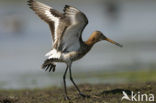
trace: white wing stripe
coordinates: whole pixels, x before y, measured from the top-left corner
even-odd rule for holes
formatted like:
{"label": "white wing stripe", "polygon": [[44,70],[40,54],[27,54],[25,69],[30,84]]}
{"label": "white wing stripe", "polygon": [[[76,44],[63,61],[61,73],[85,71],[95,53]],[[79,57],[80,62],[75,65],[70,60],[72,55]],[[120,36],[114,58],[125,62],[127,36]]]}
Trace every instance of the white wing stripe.
{"label": "white wing stripe", "polygon": [[48,56],[48,59],[55,58],[60,59],[61,55],[61,52],[59,52],[55,49],[53,49],[44,56]]}
{"label": "white wing stripe", "polygon": [[45,13],[49,18],[50,19],[53,21],[55,21],[54,24],[55,28],[54,26],[55,31],[54,29],[54,36],[55,34],[54,38],[55,36],[54,41],[57,39],[57,31],[59,23],[59,18],[54,16],[54,14],[53,16],[49,10],[46,10]]}

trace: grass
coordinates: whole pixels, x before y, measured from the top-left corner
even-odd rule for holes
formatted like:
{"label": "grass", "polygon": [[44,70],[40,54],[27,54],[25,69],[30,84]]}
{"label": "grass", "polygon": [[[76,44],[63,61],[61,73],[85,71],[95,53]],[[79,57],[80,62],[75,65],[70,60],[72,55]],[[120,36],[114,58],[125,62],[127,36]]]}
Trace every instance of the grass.
{"label": "grass", "polygon": [[76,73],[73,75],[77,78],[83,79],[86,78],[96,78],[111,79],[123,79],[127,82],[141,82],[152,81],[156,81],[156,70],[150,70],[146,69],[144,70],[135,70],[131,71],[133,70],[129,71],[120,71],[114,72],[116,71],[110,72],[112,71],[104,72],[106,71],[91,72],[87,73],[87,76],[86,73]]}

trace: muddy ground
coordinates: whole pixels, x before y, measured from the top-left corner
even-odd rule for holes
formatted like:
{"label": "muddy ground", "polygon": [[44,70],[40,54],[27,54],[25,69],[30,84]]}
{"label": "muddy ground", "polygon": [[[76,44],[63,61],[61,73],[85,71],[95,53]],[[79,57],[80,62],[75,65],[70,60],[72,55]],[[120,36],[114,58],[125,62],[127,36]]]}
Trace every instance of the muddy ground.
{"label": "muddy ground", "polygon": [[[131,95],[131,91],[134,91],[134,93],[147,94],[153,94],[156,96],[156,82],[147,82],[145,83],[140,83],[122,84],[83,84],[79,85],[80,88],[82,92],[91,96],[90,98],[84,98],[78,95],[74,87],[68,87],[68,94],[71,99],[70,102],[73,103],[136,103],[126,100],[121,101],[122,95],[123,97],[122,91],[125,91],[129,96]],[[69,103],[69,101],[64,100],[64,94],[63,96],[64,91],[62,88],[52,87],[50,88],[38,89],[28,90],[30,89],[20,90],[0,90],[0,103]],[[136,102],[139,103],[149,103],[144,101],[142,102]],[[155,102],[148,102],[151,103],[156,103],[156,97],[155,98]]]}

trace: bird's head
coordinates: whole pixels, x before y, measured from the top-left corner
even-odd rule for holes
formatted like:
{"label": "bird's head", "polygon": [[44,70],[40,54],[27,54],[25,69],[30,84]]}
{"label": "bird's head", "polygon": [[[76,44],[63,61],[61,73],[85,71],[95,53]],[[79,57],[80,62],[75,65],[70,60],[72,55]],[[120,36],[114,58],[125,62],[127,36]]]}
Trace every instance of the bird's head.
{"label": "bird's head", "polygon": [[96,43],[96,42],[104,40],[116,45],[120,47],[122,47],[122,45],[106,37],[103,33],[99,31],[95,31],[95,33],[94,31],[90,37],[88,42],[90,42],[92,44]]}

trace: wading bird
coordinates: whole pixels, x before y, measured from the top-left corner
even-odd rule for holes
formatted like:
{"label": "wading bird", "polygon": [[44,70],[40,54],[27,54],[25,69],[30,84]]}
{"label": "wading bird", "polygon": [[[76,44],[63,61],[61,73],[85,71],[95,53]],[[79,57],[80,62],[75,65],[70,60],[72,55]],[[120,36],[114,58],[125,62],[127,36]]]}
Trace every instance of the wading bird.
{"label": "wading bird", "polygon": [[71,6],[67,5],[65,5],[64,9],[64,13],[62,13],[56,10],[49,6],[34,0],[29,0],[28,3],[28,4],[33,11],[43,20],[49,25],[51,31],[53,43],[52,46],[53,46],[50,52],[49,52],[44,56],[48,56],[48,57],[44,62],[41,67],[47,71],[48,69],[50,73],[51,69],[54,73],[56,65],[57,62],[64,62],[67,66],[64,73],[63,78],[64,87],[65,93],[65,99],[71,99],[67,96],[66,81],[66,74],[69,69],[70,79],[71,81],[76,88],[79,94],[83,97],[89,97],[89,96],[82,93],[74,81],[72,77],[71,67],[72,63],[73,62],[81,58],[90,51],[94,44],[100,41],[105,40],[114,44],[120,47],[123,47],[120,44],[106,37],[102,32],[98,31],[93,32],[87,41],[83,41],[82,38],[82,33],[84,29],[88,23],[88,20],[84,13],[77,9]]}

